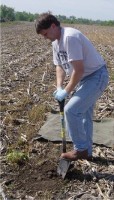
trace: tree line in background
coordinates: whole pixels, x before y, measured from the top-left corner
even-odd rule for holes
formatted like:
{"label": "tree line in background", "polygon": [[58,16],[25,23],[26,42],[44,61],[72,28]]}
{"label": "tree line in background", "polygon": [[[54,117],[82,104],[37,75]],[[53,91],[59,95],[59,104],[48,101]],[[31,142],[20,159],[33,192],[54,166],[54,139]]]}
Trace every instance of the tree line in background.
{"label": "tree line in background", "polygon": [[[24,11],[22,12],[15,12],[14,8],[8,7],[5,5],[1,5],[0,8],[0,22],[17,21],[27,21],[31,22],[35,20],[40,14],[33,14],[29,12],[29,13]],[[63,23],[78,24],[76,23],[81,24],[86,24],[90,25],[95,24],[111,26],[114,26],[114,20],[104,21],[98,20],[94,20],[82,18],[77,18],[74,16],[67,17],[63,15],[57,15],[56,17]]]}

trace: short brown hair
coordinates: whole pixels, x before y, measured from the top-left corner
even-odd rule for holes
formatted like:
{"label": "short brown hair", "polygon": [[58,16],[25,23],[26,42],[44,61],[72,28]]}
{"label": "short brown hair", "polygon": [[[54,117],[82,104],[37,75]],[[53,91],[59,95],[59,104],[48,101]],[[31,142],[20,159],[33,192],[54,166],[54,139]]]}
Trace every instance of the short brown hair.
{"label": "short brown hair", "polygon": [[39,16],[35,23],[35,26],[37,34],[40,34],[41,30],[50,28],[50,27],[53,23],[57,26],[60,26],[60,23],[56,17],[49,12],[48,13],[44,13]]}

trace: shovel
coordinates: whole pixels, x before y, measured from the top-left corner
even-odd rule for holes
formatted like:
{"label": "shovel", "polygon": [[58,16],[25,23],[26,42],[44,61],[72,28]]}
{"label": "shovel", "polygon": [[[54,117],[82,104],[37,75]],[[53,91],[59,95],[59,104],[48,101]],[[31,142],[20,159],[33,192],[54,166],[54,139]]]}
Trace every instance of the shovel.
{"label": "shovel", "polygon": [[[62,152],[65,153],[66,151],[66,139],[65,132],[64,117],[64,108],[65,100],[61,101],[63,102],[58,101],[60,109],[60,114],[61,128],[62,145]],[[67,173],[70,166],[70,160],[62,158],[60,158],[59,163],[57,169],[57,173],[62,176],[63,180],[64,179]]]}

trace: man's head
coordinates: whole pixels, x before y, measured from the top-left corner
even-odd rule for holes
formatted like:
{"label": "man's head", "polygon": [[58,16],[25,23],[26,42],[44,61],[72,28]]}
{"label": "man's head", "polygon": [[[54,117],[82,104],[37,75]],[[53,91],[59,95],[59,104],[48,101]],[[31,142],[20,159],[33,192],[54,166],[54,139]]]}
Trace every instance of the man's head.
{"label": "man's head", "polygon": [[44,36],[44,38],[50,39],[51,41],[55,41],[54,40],[59,38],[58,33],[59,35],[60,30],[59,32],[60,28],[60,23],[57,19],[56,17],[49,13],[44,13],[40,15],[36,21],[35,26],[37,34],[40,34]]}

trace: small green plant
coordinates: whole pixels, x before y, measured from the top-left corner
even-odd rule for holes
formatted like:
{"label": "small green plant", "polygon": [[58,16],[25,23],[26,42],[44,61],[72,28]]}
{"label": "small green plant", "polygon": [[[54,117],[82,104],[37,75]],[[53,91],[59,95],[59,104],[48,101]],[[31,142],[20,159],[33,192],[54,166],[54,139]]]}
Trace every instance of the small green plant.
{"label": "small green plant", "polygon": [[28,157],[27,153],[21,152],[22,151],[12,150],[12,152],[9,152],[6,157],[8,162],[11,164],[16,164],[20,165],[23,164],[27,159],[28,161]]}

